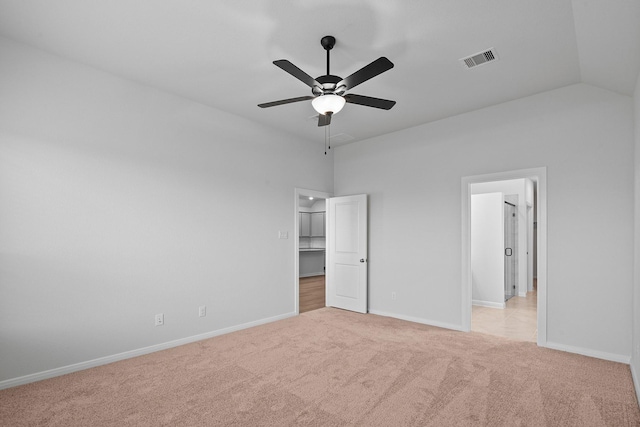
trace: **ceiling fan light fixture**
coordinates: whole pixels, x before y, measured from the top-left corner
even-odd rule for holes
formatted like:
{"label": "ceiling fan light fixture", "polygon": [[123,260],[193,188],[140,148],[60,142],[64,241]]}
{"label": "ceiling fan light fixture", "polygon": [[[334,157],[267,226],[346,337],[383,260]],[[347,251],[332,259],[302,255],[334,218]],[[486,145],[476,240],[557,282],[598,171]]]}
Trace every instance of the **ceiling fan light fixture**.
{"label": "ceiling fan light fixture", "polygon": [[327,95],[316,96],[312,101],[312,105],[315,110],[320,114],[326,115],[328,113],[334,114],[339,112],[344,106],[346,101],[342,96],[331,94],[325,94]]}
{"label": "ceiling fan light fixture", "polygon": [[395,105],[394,101],[354,94],[346,92],[366,81],[393,68],[394,64],[387,57],[381,57],[358,70],[345,78],[330,73],[330,52],[335,44],[335,36],[326,36],[321,39],[321,44],[326,51],[327,58],[326,63],[326,74],[315,79],[286,59],[276,60],[272,63],[311,88],[312,95],[304,96],[259,104],[258,107],[264,108],[310,100],[314,109],[317,113],[318,127],[325,127],[325,132],[331,123],[332,116],[340,111],[348,103],[387,110],[391,109]]}

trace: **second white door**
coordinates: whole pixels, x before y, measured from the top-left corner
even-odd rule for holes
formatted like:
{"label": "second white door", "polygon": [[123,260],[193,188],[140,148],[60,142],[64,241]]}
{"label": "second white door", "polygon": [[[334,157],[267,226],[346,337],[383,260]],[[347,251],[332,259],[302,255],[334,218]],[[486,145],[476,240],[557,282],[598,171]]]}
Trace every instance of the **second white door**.
{"label": "second white door", "polygon": [[360,195],[337,197],[328,199],[327,212],[328,216],[327,281],[326,297],[328,306],[364,313],[368,311],[367,258],[367,194]]}

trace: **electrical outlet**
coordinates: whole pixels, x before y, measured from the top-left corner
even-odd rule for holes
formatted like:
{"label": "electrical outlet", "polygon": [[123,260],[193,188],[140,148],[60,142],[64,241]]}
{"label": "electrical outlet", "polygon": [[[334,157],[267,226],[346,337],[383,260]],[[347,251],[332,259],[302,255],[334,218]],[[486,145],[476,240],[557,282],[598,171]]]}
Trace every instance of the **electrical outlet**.
{"label": "electrical outlet", "polygon": [[392,292],[391,294],[391,298],[392,300],[396,300],[396,292]]}
{"label": "electrical outlet", "polygon": [[160,326],[164,325],[164,315],[161,313],[155,315],[155,326]]}
{"label": "electrical outlet", "polygon": [[199,312],[199,317],[205,317],[206,315],[206,306],[200,306],[199,309],[198,314]]}

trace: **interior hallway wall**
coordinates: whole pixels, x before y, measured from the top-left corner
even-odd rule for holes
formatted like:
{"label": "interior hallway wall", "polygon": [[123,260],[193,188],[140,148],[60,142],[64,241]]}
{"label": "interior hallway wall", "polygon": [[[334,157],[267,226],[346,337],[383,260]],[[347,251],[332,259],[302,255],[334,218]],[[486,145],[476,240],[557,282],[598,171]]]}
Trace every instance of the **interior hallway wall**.
{"label": "interior hallway wall", "polygon": [[[295,187],[333,191],[333,160],[321,144],[301,140],[214,109],[0,38],[0,255],[0,382],[188,337],[294,314],[294,238],[278,239],[279,230],[294,236],[293,195]],[[165,326],[154,327],[154,314],[164,313]],[[198,306],[207,305],[207,317],[198,317]]]}
{"label": "interior hallway wall", "polygon": [[517,264],[518,268],[517,277],[517,293],[519,296],[526,297],[528,282],[527,274],[528,272],[528,257],[527,252],[529,243],[527,233],[528,228],[527,217],[527,205],[533,206],[533,191],[527,191],[527,181],[531,183],[530,179],[518,179],[514,180],[509,180],[488,182],[471,184],[471,194],[478,194],[494,192],[501,192],[505,195],[516,195],[518,200],[516,208],[517,212],[517,249]]}
{"label": "interior hallway wall", "polygon": [[[633,255],[633,188],[633,104],[631,98],[585,84],[577,84],[371,139],[337,147],[335,154],[335,195],[368,193],[370,198],[369,275],[371,311],[454,328],[462,328],[461,297],[461,177],[547,166],[548,188],[548,260],[547,343],[556,347],[623,361],[631,356],[632,292]],[[396,293],[396,300],[391,300],[391,291]],[[399,103],[397,113],[403,112]]]}
{"label": "interior hallway wall", "polygon": [[499,192],[493,193],[487,193],[471,195],[470,213],[471,229],[471,261],[472,283],[472,304],[503,309],[505,305],[505,292],[504,227],[504,194]]}

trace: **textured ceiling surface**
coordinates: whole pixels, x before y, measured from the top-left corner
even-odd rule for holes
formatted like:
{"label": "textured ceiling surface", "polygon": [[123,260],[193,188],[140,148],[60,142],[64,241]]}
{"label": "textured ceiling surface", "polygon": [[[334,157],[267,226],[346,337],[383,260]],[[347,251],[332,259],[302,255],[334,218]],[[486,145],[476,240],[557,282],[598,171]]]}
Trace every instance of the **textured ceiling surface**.
{"label": "textured ceiling surface", "polygon": [[[258,103],[312,94],[308,87],[272,64],[272,60],[287,59],[315,78],[325,73],[325,52],[319,43],[323,35],[334,35],[338,41],[331,54],[331,73],[344,77],[381,56],[387,56],[396,67],[354,88],[352,93],[395,100],[397,106],[387,111],[349,104],[332,120],[331,133],[337,136],[334,145],[380,135],[571,84],[582,82],[631,96],[640,68],[640,0],[423,0],[366,0],[313,2],[305,0],[225,1],[185,0],[0,0],[0,35],[13,40],[270,126],[311,141],[324,142],[324,129],[319,127],[310,100],[261,110]],[[494,47],[499,60],[467,70],[458,59]]]}

